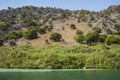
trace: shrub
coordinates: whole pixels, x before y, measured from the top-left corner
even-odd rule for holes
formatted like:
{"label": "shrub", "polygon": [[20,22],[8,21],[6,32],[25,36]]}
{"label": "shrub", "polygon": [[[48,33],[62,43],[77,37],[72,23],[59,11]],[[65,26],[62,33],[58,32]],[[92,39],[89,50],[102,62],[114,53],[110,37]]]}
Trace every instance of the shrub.
{"label": "shrub", "polygon": [[31,19],[28,17],[27,17],[23,19],[22,22],[24,24],[28,27],[33,26],[37,26],[37,23],[36,23]]}
{"label": "shrub", "polygon": [[45,28],[39,28],[38,31],[41,35],[42,34],[46,33]]}
{"label": "shrub", "polygon": [[76,36],[75,39],[76,42],[81,43],[83,42],[84,38],[83,34],[80,34]]}
{"label": "shrub", "polygon": [[50,39],[56,42],[60,41],[62,37],[61,34],[57,33],[53,33],[50,35]]}
{"label": "shrub", "polygon": [[24,37],[27,39],[36,39],[38,36],[37,32],[35,28],[29,28],[28,31],[27,30],[24,34]]}
{"label": "shrub", "polygon": [[107,36],[106,41],[105,39],[106,44],[110,45],[113,44],[120,44],[120,37],[118,35],[117,37],[112,35],[113,36]]}
{"label": "shrub", "polygon": [[76,28],[75,24],[71,24],[70,26],[72,29],[76,29]]}
{"label": "shrub", "polygon": [[6,22],[0,24],[0,30],[5,31],[9,26],[10,28],[10,24],[8,23],[4,23]]}
{"label": "shrub", "polygon": [[80,30],[77,30],[76,33],[77,35],[82,34],[84,33]]}
{"label": "shrub", "polygon": [[23,35],[21,31],[17,32],[12,32],[8,34],[6,34],[2,36],[2,40],[6,41],[7,40],[18,39],[22,37],[23,37]]}
{"label": "shrub", "polygon": [[53,25],[48,25],[44,27],[46,28],[45,29],[49,31],[51,31],[53,29]]}
{"label": "shrub", "polygon": [[107,35],[99,35],[98,40],[100,42],[105,42],[106,36]]}
{"label": "shrub", "polygon": [[93,33],[88,33],[86,36],[86,41],[88,45],[91,45],[92,42],[97,42],[98,41],[99,33],[97,32],[91,32]]}
{"label": "shrub", "polygon": [[97,27],[92,28],[94,29],[94,32],[100,33],[101,31],[101,29]]}

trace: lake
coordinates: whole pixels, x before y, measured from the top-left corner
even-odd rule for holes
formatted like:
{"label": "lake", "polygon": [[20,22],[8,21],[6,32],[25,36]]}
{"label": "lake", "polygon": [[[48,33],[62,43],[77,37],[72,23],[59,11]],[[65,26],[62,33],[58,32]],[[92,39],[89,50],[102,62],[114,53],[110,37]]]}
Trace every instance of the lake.
{"label": "lake", "polygon": [[61,69],[47,70],[43,69],[45,70],[29,69],[0,69],[0,80],[120,80],[120,70],[112,70],[98,69],[100,70],[94,69],[85,69],[87,70],[79,69]]}

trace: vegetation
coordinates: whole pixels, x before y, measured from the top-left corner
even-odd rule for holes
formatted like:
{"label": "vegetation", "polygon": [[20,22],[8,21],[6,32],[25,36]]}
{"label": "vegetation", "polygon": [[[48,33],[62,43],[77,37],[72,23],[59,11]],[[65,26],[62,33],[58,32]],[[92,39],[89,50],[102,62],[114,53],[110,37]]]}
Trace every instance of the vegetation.
{"label": "vegetation", "polygon": [[7,30],[8,27],[10,27],[10,25],[11,24],[7,23],[3,22],[5,23],[0,23],[0,30],[3,31]]}
{"label": "vegetation", "polygon": [[77,35],[82,34],[84,33],[80,30],[77,30],[76,33]]}
{"label": "vegetation", "polygon": [[8,34],[3,35],[1,38],[3,41],[15,39],[13,40],[18,39],[20,38],[24,36],[23,35],[21,31],[17,31],[19,32],[12,32]]}
{"label": "vegetation", "polygon": [[76,29],[76,28],[75,24],[71,24],[70,26],[72,29]]}
{"label": "vegetation", "polygon": [[36,39],[38,37],[37,30],[33,27],[31,28],[29,28],[28,31],[27,30],[24,34],[24,37],[27,39]]}
{"label": "vegetation", "polygon": [[81,43],[84,41],[84,35],[82,34],[80,34],[76,36],[75,37],[76,42]]}
{"label": "vegetation", "polygon": [[50,38],[51,40],[56,42],[60,41],[62,37],[61,34],[57,33],[52,33],[50,36]]}
{"label": "vegetation", "polygon": [[91,32],[86,35],[86,43],[89,45],[91,45],[92,42],[97,42],[98,40],[99,33],[95,31],[93,32]]}
{"label": "vegetation", "polygon": [[120,69],[120,53],[119,55],[120,50],[119,45],[110,46],[108,47],[104,45],[99,45],[95,46],[63,46],[53,46],[37,47],[23,46],[5,47],[0,47],[0,68],[23,68],[46,69],[77,69],[85,67],[90,68],[115,69]]}
{"label": "vegetation", "polygon": [[115,36],[111,35],[113,36],[107,36],[106,41],[105,39],[106,44],[110,45],[113,44],[120,44],[120,36]]}

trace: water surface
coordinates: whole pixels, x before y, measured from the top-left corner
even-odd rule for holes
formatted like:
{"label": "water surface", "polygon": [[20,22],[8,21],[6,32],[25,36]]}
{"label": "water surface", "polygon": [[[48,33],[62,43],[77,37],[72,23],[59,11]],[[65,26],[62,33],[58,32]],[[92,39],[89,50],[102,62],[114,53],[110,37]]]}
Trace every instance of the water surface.
{"label": "water surface", "polygon": [[0,80],[120,80],[120,70],[106,70],[102,69],[104,70],[100,69],[102,70],[93,69],[89,70],[91,69],[84,70],[80,69],[70,69],[54,70],[39,70],[29,69],[31,70],[27,69],[0,69]]}

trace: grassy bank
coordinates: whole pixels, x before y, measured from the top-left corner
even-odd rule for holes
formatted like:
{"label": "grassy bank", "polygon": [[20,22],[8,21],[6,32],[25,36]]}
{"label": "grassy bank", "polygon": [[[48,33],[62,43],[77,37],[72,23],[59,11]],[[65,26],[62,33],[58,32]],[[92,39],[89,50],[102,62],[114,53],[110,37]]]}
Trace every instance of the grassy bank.
{"label": "grassy bank", "polygon": [[0,68],[33,68],[38,69],[36,68],[43,69],[75,69],[83,68],[84,66],[88,68],[98,68],[115,69],[119,69],[120,67],[120,45],[116,46],[111,46],[107,47],[103,45],[99,45],[95,46],[55,46],[39,47],[35,48],[37,47],[24,46],[6,47],[0,47]]}

